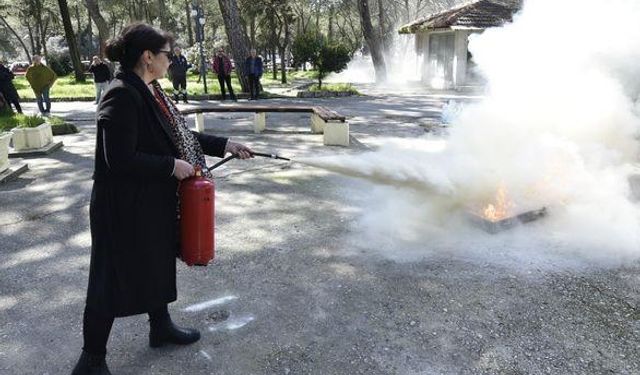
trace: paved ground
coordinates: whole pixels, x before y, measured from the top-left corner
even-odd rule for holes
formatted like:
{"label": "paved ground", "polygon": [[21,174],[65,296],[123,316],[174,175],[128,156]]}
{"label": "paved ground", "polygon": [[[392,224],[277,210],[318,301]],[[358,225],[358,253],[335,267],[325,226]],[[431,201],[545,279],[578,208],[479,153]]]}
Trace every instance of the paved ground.
{"label": "paved ground", "polygon": [[[484,241],[475,258],[460,255],[479,245],[472,241],[459,243],[457,249],[446,249],[438,241],[409,245],[392,241],[368,242],[360,235],[362,214],[378,208],[367,199],[372,187],[366,183],[303,166],[263,160],[232,161],[217,171],[217,257],[214,264],[205,268],[178,267],[179,300],[170,307],[176,322],[200,328],[204,337],[192,346],[151,350],[147,345],[148,324],[144,315],[116,320],[110,341],[108,363],[115,374],[639,374],[640,282],[637,263],[611,269],[551,261],[525,264],[510,251],[535,252],[543,248],[519,248],[507,234]],[[0,374],[68,374],[80,352],[82,313],[89,258],[88,206],[94,142],[93,105],[85,103],[54,103],[54,111],[80,125],[80,134],[59,137],[65,148],[45,158],[29,159],[30,171],[14,181],[0,186]],[[435,95],[405,95],[318,101],[348,116],[356,143],[351,148],[323,147],[320,136],[308,134],[308,115],[291,114],[268,116],[269,133],[252,135],[250,118],[247,114],[208,116],[207,130],[248,143],[257,150],[276,151],[291,157],[357,153],[376,146],[387,136],[411,138],[425,134],[425,126],[437,120],[444,98]],[[503,255],[505,262],[494,262],[482,257],[482,252]],[[405,251],[413,253],[410,257],[397,256]]]}

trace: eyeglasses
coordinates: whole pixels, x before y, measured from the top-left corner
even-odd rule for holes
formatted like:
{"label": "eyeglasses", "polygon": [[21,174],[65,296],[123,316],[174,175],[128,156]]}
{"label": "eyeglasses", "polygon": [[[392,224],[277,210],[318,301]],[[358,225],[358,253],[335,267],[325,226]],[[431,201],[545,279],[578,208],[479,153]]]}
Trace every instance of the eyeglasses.
{"label": "eyeglasses", "polygon": [[164,53],[169,59],[171,57],[172,53],[172,51],[168,50],[160,50],[159,49],[158,54],[160,53]]}

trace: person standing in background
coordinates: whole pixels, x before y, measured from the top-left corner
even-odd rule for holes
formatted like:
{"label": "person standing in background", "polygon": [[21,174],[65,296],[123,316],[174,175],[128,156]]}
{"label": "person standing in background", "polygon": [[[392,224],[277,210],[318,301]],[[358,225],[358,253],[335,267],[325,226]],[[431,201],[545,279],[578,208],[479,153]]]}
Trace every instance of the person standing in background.
{"label": "person standing in background", "polygon": [[18,113],[23,113],[19,102],[19,96],[15,87],[12,82],[15,76],[7,67],[0,63],[0,92],[4,97],[9,107],[12,103]]}
{"label": "person standing in background", "polygon": [[187,96],[187,91],[186,89],[187,85],[186,81],[187,71],[192,65],[188,63],[186,57],[182,55],[180,47],[174,47],[174,53],[171,59],[170,74],[173,85],[174,91],[173,97],[175,102],[177,103],[181,94],[184,102],[184,103],[188,103]]}
{"label": "person standing in background", "polygon": [[106,64],[97,56],[93,56],[93,60],[91,65],[88,70],[88,71],[92,73],[94,77],[94,81],[96,92],[96,98],[95,103],[98,104],[102,94],[105,90],[112,77],[111,72]]}
{"label": "person standing in background", "polygon": [[260,79],[263,73],[263,65],[262,58],[258,56],[255,49],[251,49],[249,57],[245,60],[245,73],[247,77],[249,82],[249,86],[250,100],[257,100],[259,95]]}
{"label": "person standing in background", "polygon": [[50,89],[58,77],[54,71],[42,63],[42,57],[38,55],[33,55],[32,64],[26,71],[25,76],[36,96],[37,100],[37,104],[41,114],[46,115],[50,113],[51,105],[50,97],[49,95]]}
{"label": "person standing in background", "polygon": [[230,60],[228,56],[226,56],[224,49],[220,48],[214,58],[213,63],[213,70],[217,75],[221,91],[222,100],[226,100],[225,83],[228,88],[231,100],[237,101],[236,97],[233,90],[231,83],[231,77],[232,65]]}

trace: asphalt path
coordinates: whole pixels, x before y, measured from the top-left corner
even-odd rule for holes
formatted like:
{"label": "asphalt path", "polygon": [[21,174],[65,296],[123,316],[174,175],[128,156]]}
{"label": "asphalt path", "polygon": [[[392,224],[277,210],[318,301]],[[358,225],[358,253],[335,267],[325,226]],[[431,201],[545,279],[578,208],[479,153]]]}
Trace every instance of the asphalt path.
{"label": "asphalt path", "polygon": [[[148,348],[148,318],[143,315],[116,319],[108,346],[108,362],[113,374],[603,374],[639,374],[640,282],[637,263],[604,267],[583,263],[571,258],[527,261],[521,254],[545,250],[544,241],[512,247],[510,233],[494,236],[479,232],[469,238],[484,238],[481,250],[475,241],[449,243],[426,241],[411,244],[400,241],[371,241],[361,217],[380,207],[369,199],[376,187],[366,182],[293,163],[258,159],[249,161],[233,160],[216,171],[216,261],[205,269],[178,265],[178,300],[169,307],[176,323],[201,329],[203,339],[187,347]],[[85,102],[53,103],[53,114],[67,118],[80,128],[79,134],[56,137],[65,147],[46,157],[28,159],[29,171],[16,180],[0,185],[0,374],[69,374],[82,348],[82,314],[88,274],[90,247],[88,212],[95,137],[95,105]],[[351,148],[322,146],[322,136],[309,134],[308,114],[268,114],[266,134],[252,134],[252,114],[207,115],[207,132],[231,137],[258,150],[296,158],[339,154],[345,157],[374,149],[388,138],[417,138],[436,125],[446,97],[410,94],[315,100],[349,117],[353,140]],[[502,254],[500,262],[482,254]],[[24,104],[28,111],[35,110],[33,103]],[[406,194],[393,188],[387,194]]]}

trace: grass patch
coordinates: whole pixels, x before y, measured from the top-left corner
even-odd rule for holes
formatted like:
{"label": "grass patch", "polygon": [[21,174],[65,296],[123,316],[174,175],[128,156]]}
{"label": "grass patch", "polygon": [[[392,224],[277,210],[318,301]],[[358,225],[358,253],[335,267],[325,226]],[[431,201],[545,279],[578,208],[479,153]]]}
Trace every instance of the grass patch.
{"label": "grass patch", "polygon": [[[291,84],[293,80],[300,79],[306,79],[317,80],[318,72],[314,70],[304,71],[293,71],[287,71],[287,80],[288,84]],[[273,74],[271,70],[264,72],[260,82],[266,87],[273,85],[282,85],[281,80],[281,73],[282,72],[278,71],[277,78],[273,80]]]}
{"label": "grass patch", "polygon": [[327,83],[323,84],[321,89],[315,84],[309,87],[309,91],[314,91],[312,92],[318,91],[341,92],[348,92],[356,95],[360,95],[359,91],[352,86],[352,84],[346,83],[338,83],[332,84]]}
{"label": "grass patch", "polygon": [[29,115],[7,112],[2,112],[0,115],[0,132],[8,131],[14,128],[31,128],[36,127],[44,123],[45,119],[38,115]]}
{"label": "grass patch", "polygon": [[[85,82],[76,82],[73,75],[59,77],[51,89],[50,96],[52,99],[61,98],[95,98],[95,88],[93,79],[89,77]],[[21,99],[35,99],[35,95],[24,76],[16,76],[13,82]],[[189,73],[187,77],[187,89],[188,95],[201,95],[205,94],[203,81],[198,82],[198,74]],[[295,79],[317,79],[317,71],[313,70],[305,71],[288,71],[287,76],[289,82]],[[221,94],[218,80],[215,74],[207,73],[207,89],[209,95],[217,95]],[[266,91],[270,85],[280,85],[280,72],[277,80],[273,80],[270,71],[264,73],[261,82]],[[159,80],[162,87],[169,95],[173,94],[173,86],[171,82],[167,77]],[[231,81],[234,92],[237,94],[241,92],[241,87],[239,81],[235,72],[231,75]]]}
{"label": "grass patch", "polygon": [[[89,79],[82,83],[76,82],[73,76],[69,76],[59,77],[51,89],[50,96],[52,99],[59,98],[91,98],[95,97],[95,88],[93,80]],[[24,76],[17,76],[13,82],[21,99],[35,99],[35,95],[28,82]],[[202,81],[198,83],[198,74],[189,74],[187,77],[187,91],[189,95],[200,95],[204,94],[204,84]],[[219,84],[217,78],[213,73],[207,74],[207,88],[208,94],[220,94]],[[171,82],[167,77],[159,80],[160,84],[168,94],[173,94],[173,87]],[[236,75],[232,73],[232,87],[236,93],[241,92],[241,87]]]}
{"label": "grass patch", "polygon": [[[79,83],[75,81],[74,77],[70,75],[70,76],[59,77],[50,90],[50,97],[53,98],[95,97],[95,89],[92,78],[83,83]],[[25,99],[35,99],[35,95],[28,82],[24,76],[18,76],[13,81],[14,85],[18,91],[20,98]]]}
{"label": "grass patch", "polygon": [[62,118],[55,116],[51,116],[49,117],[48,118],[48,122],[53,126],[59,125],[63,125],[68,124]]}
{"label": "grass patch", "polygon": [[306,71],[300,70],[298,71],[293,71],[289,72],[288,76],[292,78],[307,79],[314,79],[314,80],[318,78],[318,71],[316,70],[308,70]]}

